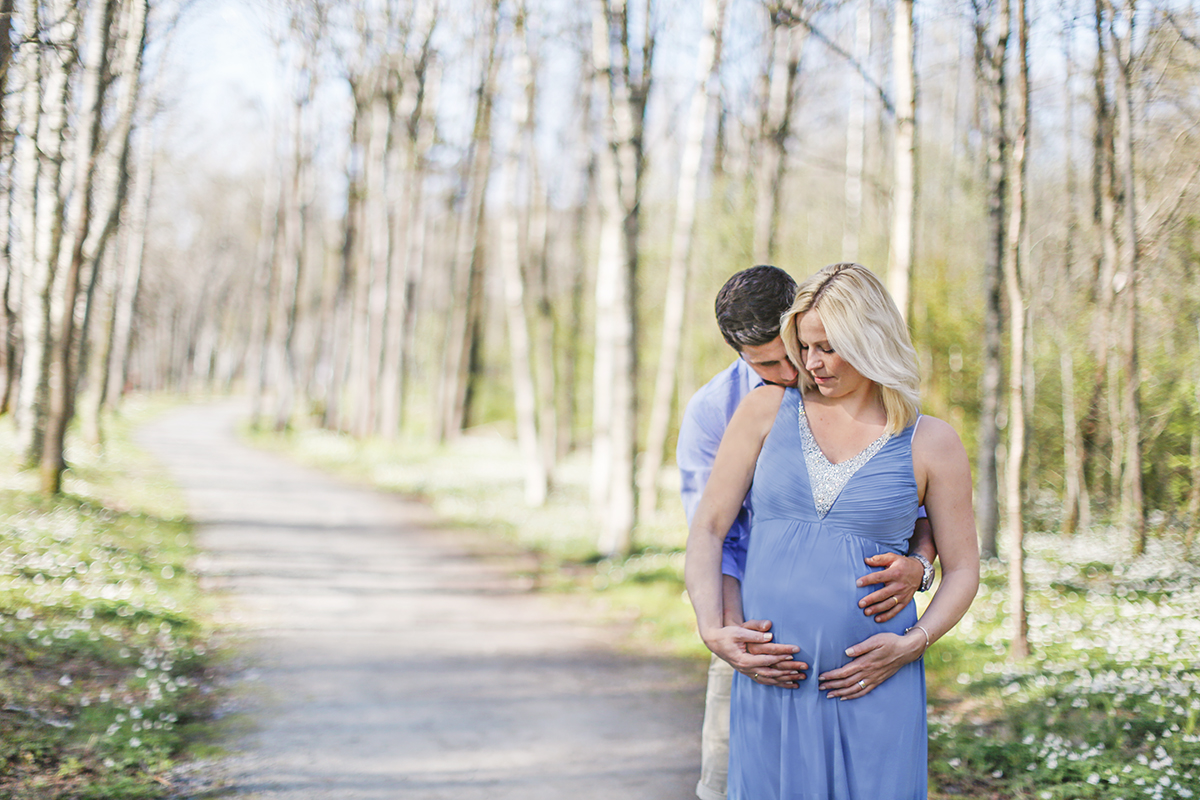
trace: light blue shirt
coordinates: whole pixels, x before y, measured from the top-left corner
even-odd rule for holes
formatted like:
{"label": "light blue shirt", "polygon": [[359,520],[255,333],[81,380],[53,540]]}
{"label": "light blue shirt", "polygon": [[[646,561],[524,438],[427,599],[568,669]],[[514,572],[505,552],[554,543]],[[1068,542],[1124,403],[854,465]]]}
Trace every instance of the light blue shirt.
{"label": "light blue shirt", "polygon": [[[740,357],[697,391],[688,403],[681,423],[677,444],[676,459],[681,478],[681,496],[689,527],[712,469],[717,451],[727,426],[741,400],[751,391],[765,383]],[[741,580],[744,572],[751,516],[750,498],[748,494],[742,508],[730,529],[724,543],[722,561],[722,573]]]}

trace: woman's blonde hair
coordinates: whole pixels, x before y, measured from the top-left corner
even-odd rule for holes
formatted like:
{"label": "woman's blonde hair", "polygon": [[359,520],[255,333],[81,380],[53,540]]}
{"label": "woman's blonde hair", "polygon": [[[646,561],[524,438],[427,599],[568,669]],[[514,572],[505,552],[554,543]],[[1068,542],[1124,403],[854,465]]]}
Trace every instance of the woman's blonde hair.
{"label": "woman's blonde hair", "polygon": [[919,377],[916,353],[904,320],[882,282],[868,269],[855,263],[838,263],[827,266],[803,282],[790,309],[781,316],[781,336],[789,357],[799,369],[801,391],[815,389],[815,382],[803,367],[798,330],[799,321],[809,310],[818,309],[831,347],[859,373],[879,386],[887,417],[886,432],[895,434],[914,423],[918,415],[919,399]]}

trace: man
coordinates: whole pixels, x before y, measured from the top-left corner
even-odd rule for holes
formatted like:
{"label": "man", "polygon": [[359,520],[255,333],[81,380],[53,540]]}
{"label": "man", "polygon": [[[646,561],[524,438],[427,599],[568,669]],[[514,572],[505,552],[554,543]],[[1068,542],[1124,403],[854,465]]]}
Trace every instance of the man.
{"label": "man", "polygon": [[[765,383],[796,387],[800,373],[789,360],[779,334],[781,316],[792,304],[798,286],[787,273],[773,266],[756,266],[733,275],[716,296],[717,325],[728,344],[738,353],[738,359],[702,387],[689,402],[679,432],[677,454],[683,503],[690,524],[708,478],[725,428],[744,395]],[[733,638],[710,662],[702,740],[702,774],[695,793],[702,800],[724,800],[728,764],[729,700],[734,668],[762,683],[795,689],[806,666],[791,659],[800,649],[794,644],[771,642],[770,620],[742,620],[740,581],[743,573],[751,512],[749,497],[725,539],[722,565],[725,624],[732,627]],[[883,586],[859,601],[860,608],[880,622],[887,621],[906,606],[918,589],[927,590],[932,580],[935,551],[928,521],[919,519],[908,556],[887,553],[866,559],[867,565],[879,570],[857,580],[860,587],[879,584]],[[847,654],[868,659],[871,654],[851,648]]]}

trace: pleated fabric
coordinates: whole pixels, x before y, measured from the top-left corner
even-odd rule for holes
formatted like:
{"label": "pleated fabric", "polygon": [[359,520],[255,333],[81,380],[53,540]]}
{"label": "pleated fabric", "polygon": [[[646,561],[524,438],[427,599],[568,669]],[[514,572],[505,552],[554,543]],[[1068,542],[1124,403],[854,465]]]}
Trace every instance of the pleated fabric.
{"label": "pleated fabric", "polygon": [[876,587],[856,588],[855,579],[870,572],[863,559],[883,552],[906,553],[919,507],[911,453],[912,427],[890,438],[847,482],[823,519],[817,513],[799,434],[801,393],[787,388],[772,429],[760,453],[751,491],[754,511],[743,590],[744,618],[772,620],[775,641],[801,647],[796,659],[809,663],[808,677],[796,690],[763,686],[740,674],[735,675],[731,711],[729,800],[924,800],[927,796],[927,740],[924,660],[909,664],[863,698],[841,701],[818,691],[817,675],[850,662],[844,649],[883,631],[901,634],[918,621],[913,603],[886,624],[864,615],[856,603]]}

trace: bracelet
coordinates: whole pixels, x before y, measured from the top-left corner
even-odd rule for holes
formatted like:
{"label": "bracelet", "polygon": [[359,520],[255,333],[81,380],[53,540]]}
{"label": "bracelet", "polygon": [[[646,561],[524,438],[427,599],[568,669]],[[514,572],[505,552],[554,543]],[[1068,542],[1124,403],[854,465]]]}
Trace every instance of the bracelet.
{"label": "bracelet", "polygon": [[930,645],[930,637],[928,631],[920,625],[915,625],[904,630],[906,634],[914,629],[919,629],[924,633],[926,641],[922,654],[927,650]]}

